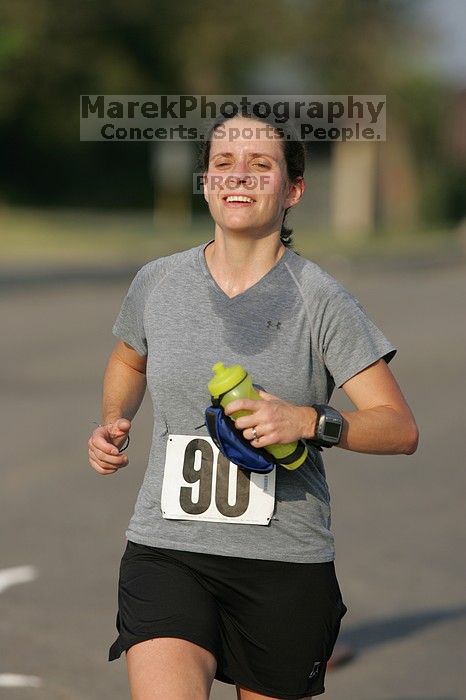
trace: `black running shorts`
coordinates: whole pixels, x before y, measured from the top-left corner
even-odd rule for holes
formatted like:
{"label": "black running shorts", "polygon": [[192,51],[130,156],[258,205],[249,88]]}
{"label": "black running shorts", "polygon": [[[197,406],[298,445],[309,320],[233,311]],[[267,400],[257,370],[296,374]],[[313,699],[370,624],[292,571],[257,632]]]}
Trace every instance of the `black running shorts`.
{"label": "black running shorts", "polygon": [[323,693],[326,668],[339,632],[341,619],[348,610],[342,600],[333,561],[321,563],[295,563],[214,555],[153,547],[128,541],[120,566],[116,625],[119,635],[109,650],[109,661],[116,659],[133,644],[156,637],[178,637],[192,642],[210,651],[217,659],[216,679],[285,700],[294,700]]}

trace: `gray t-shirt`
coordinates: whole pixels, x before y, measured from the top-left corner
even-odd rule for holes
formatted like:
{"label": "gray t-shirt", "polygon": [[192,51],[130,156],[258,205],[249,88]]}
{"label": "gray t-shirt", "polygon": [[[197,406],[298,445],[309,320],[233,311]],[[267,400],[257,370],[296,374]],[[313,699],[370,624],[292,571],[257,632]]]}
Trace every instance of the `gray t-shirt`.
{"label": "gray t-shirt", "polygon": [[[229,556],[298,562],[325,562],[335,559],[334,540],[331,530],[330,498],[321,453],[310,447],[308,460],[295,471],[276,466],[275,501],[273,515],[267,525],[234,522],[234,483],[224,510],[232,516],[220,522],[202,520],[202,513],[187,519],[167,519],[162,511],[162,481],[171,479],[167,445],[172,435],[209,437],[204,422],[204,411],[210,400],[207,384],[212,375],[212,366],[219,360],[226,365],[240,364],[249,372],[254,383],[289,402],[300,405],[328,403],[334,389],[380,358],[390,361],[397,351],[367,315],[357,300],[340,283],[314,263],[287,249],[276,265],[254,285],[230,299],[216,283],[205,262],[204,243],[191,249],[156,259],[144,265],[135,275],[113,327],[113,334],[128,343],[141,355],[147,355],[147,384],[153,402],[154,426],[148,464],[126,535],[129,540],[146,545]],[[200,498],[202,461],[186,472],[186,482],[180,490],[189,495],[191,504]],[[220,489],[210,483],[213,498]],[[212,480],[211,464],[208,478]]]}

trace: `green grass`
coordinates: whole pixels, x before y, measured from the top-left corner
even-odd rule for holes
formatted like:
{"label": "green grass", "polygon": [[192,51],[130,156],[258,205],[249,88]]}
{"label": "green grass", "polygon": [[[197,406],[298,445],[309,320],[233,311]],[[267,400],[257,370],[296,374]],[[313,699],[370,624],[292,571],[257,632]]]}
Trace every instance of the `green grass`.
{"label": "green grass", "polygon": [[157,232],[151,212],[95,212],[89,211],[16,209],[12,210],[0,210],[0,240],[2,262],[19,264],[40,263],[65,263],[112,264],[151,258],[188,247],[203,239],[199,231],[186,231],[186,227],[172,227],[165,233]]}
{"label": "green grass", "polygon": [[[213,237],[214,225],[209,217],[196,221],[193,226],[159,221],[155,225],[152,212],[13,209],[0,209],[0,237],[1,263],[18,266],[57,264],[111,265],[142,262],[194,246]],[[294,238],[296,250],[306,257],[318,259],[330,256],[354,257],[432,254],[459,246],[457,236],[450,230],[393,231],[377,232],[371,236],[350,241],[336,238],[328,231],[308,230],[296,225]]]}

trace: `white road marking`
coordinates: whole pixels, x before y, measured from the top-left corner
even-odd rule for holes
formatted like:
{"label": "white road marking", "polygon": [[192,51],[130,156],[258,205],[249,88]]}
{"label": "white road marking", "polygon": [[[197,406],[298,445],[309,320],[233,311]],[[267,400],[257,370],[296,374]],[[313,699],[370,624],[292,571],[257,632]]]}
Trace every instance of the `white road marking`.
{"label": "white road marking", "polygon": [[42,685],[42,681],[39,677],[35,676],[29,676],[16,674],[6,673],[0,674],[0,687],[38,687]]}
{"label": "white road marking", "polygon": [[[0,593],[2,593],[11,586],[18,584],[32,581],[37,578],[37,570],[34,566],[24,565],[26,566],[13,567],[6,569],[0,570]],[[42,685],[42,681],[40,677],[8,673],[0,673],[0,687],[38,687]]]}
{"label": "white road marking", "polygon": [[27,566],[12,567],[12,568],[0,570],[0,594],[9,587],[17,584],[31,581],[37,579],[37,571],[35,567],[25,565]]}

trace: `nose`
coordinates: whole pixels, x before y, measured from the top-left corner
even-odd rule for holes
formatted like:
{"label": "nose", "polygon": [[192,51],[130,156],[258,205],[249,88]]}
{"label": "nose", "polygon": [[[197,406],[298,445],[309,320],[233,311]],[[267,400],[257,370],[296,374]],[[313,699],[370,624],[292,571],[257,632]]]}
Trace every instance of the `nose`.
{"label": "nose", "polygon": [[245,157],[239,157],[234,167],[234,171],[237,176],[240,177],[240,176],[244,178],[245,177],[249,176],[249,170],[247,160]]}
{"label": "nose", "polygon": [[248,169],[247,164],[245,160],[242,159],[237,162],[232,175],[235,179],[237,185],[246,184],[251,180],[251,175]]}

